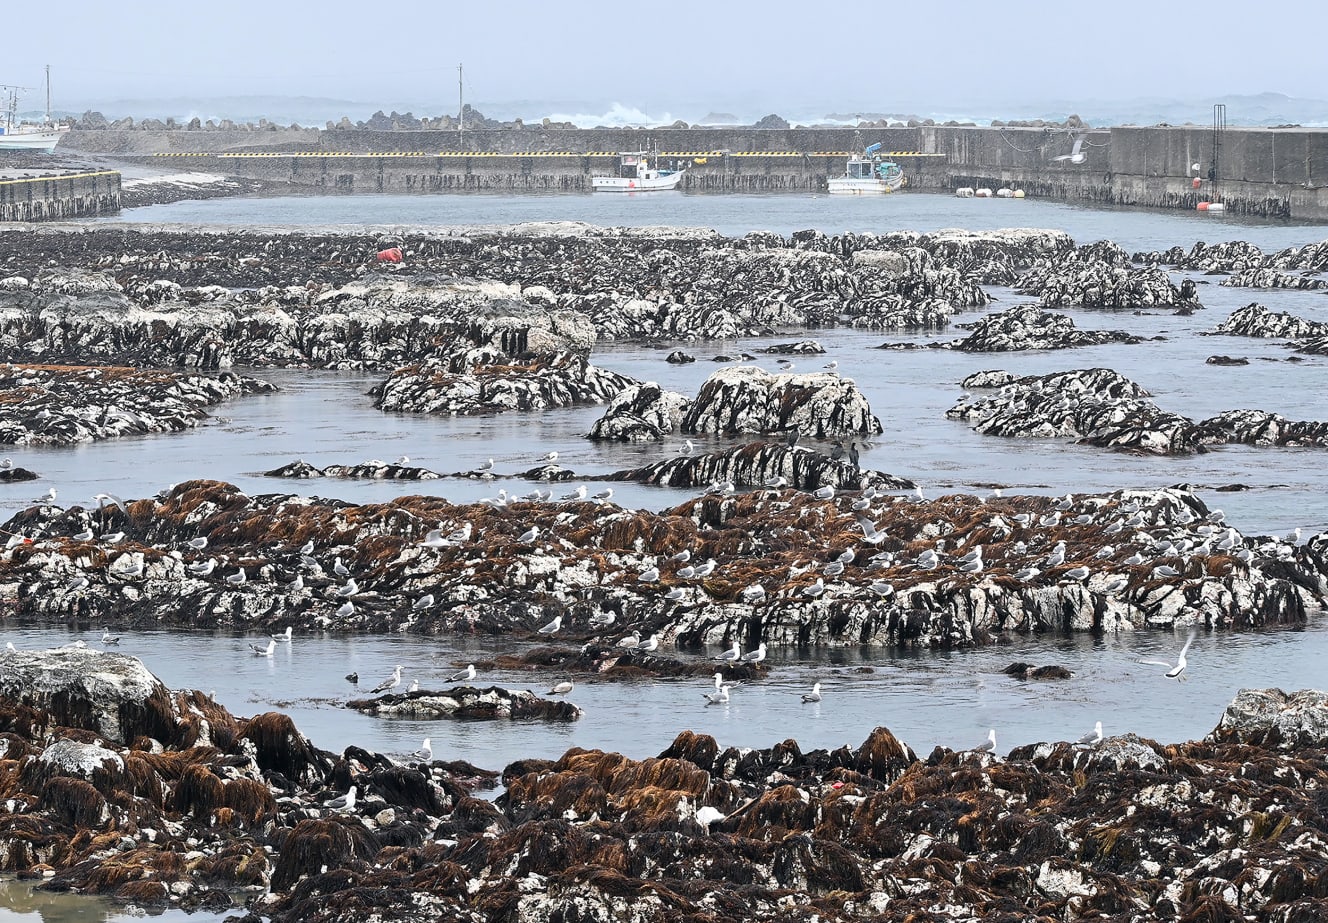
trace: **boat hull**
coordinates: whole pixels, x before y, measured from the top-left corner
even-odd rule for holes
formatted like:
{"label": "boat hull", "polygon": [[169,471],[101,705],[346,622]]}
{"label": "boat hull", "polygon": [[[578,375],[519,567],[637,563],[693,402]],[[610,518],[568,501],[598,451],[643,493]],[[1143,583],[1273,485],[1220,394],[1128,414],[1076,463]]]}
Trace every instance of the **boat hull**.
{"label": "boat hull", "polygon": [[65,130],[44,130],[38,131],[17,132],[10,134],[0,134],[0,150],[14,150],[33,151],[49,153],[53,151],[61,138],[65,134]]}
{"label": "boat hull", "polygon": [[592,190],[598,192],[636,192],[669,190],[677,188],[681,181],[685,171],[667,175],[648,178],[635,178],[595,176],[591,178]]}
{"label": "boat hull", "polygon": [[882,179],[864,178],[838,177],[828,179],[828,192],[832,194],[861,195],[887,194],[896,191],[902,184],[902,175],[899,182],[893,182]]}

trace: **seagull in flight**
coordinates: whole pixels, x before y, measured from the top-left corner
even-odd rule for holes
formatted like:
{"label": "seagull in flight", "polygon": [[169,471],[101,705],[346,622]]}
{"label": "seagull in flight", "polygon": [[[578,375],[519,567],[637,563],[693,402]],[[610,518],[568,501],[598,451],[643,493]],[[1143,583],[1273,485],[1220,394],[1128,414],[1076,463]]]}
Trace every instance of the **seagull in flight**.
{"label": "seagull in flight", "polygon": [[1081,150],[1085,139],[1079,138],[1074,140],[1070,154],[1056,156],[1051,159],[1055,162],[1063,162],[1067,161],[1074,164],[1080,164],[1085,160],[1086,156]]}
{"label": "seagull in flight", "polygon": [[1139,663],[1168,667],[1167,678],[1175,678],[1182,682],[1185,681],[1184,673],[1187,667],[1186,655],[1196,637],[1196,633],[1192,631],[1189,635],[1184,645],[1179,653],[1175,664],[1157,660],[1140,660]]}

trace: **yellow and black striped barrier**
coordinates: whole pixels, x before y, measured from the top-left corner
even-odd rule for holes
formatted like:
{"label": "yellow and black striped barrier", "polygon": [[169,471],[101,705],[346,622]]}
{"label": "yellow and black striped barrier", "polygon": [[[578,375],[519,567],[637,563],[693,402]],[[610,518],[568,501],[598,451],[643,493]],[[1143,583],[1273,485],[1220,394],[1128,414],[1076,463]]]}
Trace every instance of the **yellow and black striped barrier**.
{"label": "yellow and black striped barrier", "polygon": [[[174,152],[154,153],[153,157],[277,158],[289,157],[356,158],[417,157],[456,158],[503,158],[620,157],[620,152],[529,151],[517,152],[466,151],[416,152],[358,152],[302,151],[271,152],[266,151],[249,151],[245,152]],[[843,157],[854,156],[853,152],[841,151],[819,151],[807,152],[785,151],[668,151],[657,154],[658,158],[760,157],[779,158],[826,157]],[[895,158],[912,157],[945,157],[945,154],[914,151],[892,151],[888,152],[875,152],[875,156]]]}

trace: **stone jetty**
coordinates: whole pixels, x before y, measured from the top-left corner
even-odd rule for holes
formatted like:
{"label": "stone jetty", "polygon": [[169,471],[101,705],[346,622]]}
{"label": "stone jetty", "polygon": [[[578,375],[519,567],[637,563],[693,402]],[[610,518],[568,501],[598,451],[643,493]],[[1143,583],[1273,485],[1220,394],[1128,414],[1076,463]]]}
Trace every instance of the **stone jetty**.
{"label": "stone jetty", "polygon": [[611,639],[633,629],[675,646],[783,644],[960,646],[987,643],[1010,631],[1124,629],[1192,621],[1224,628],[1300,624],[1326,604],[1328,539],[1315,535],[1303,544],[1243,534],[1191,494],[1180,490],[1123,491],[1063,498],[944,496],[929,500],[876,491],[764,489],[740,495],[718,490],[657,513],[622,509],[610,500],[492,498],[465,506],[427,495],[361,505],[282,494],[251,496],[225,483],[190,480],[152,498],[65,509],[48,500],[19,514],[2,527],[13,536],[0,558],[0,588],[18,617],[53,624],[86,617],[107,625],[212,628],[467,632],[533,637],[536,629],[558,618],[567,644],[606,639],[603,613],[616,613]]}
{"label": "stone jetty", "polygon": [[339,753],[321,749],[280,712],[239,718],[198,691],[168,689],[131,656],[62,649],[0,653],[0,720],[6,728],[0,760],[0,851],[7,871],[43,879],[42,889],[97,895],[145,910],[242,910],[239,919],[294,923],[353,923],[370,907],[381,919],[538,922],[559,919],[706,923],[975,919],[1264,920],[1291,923],[1321,918],[1328,906],[1321,884],[1328,875],[1328,822],[1319,792],[1328,787],[1328,695],[1319,691],[1241,690],[1205,739],[1163,746],[1105,718],[1102,739],[1085,745],[1053,740],[988,753],[938,747],[923,758],[884,726],[865,731],[860,745],[806,751],[792,738],[761,749],[730,747],[708,736],[682,731],[665,751],[644,759],[575,747],[554,760],[535,753],[502,769],[503,792],[493,803],[475,796],[500,775],[435,753],[396,757],[349,745]]}

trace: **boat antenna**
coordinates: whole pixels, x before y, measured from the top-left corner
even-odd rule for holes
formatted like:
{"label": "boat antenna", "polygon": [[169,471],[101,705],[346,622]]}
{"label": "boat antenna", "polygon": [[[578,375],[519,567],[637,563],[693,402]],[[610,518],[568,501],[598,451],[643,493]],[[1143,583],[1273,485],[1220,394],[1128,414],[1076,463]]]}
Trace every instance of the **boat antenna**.
{"label": "boat antenna", "polygon": [[459,135],[458,133],[459,148],[463,148],[464,130],[464,96],[463,73],[463,65],[458,63],[458,86],[459,102],[458,125]]}

